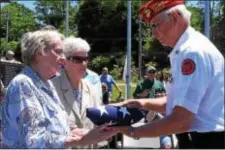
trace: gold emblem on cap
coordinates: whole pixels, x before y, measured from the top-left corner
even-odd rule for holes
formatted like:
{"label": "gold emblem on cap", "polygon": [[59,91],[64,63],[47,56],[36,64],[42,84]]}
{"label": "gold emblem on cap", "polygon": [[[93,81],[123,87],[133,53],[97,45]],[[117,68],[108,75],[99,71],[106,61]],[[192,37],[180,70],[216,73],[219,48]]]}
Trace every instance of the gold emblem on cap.
{"label": "gold emblem on cap", "polygon": [[167,2],[163,1],[159,3],[155,6],[155,9],[154,9],[156,13],[159,12],[165,8],[165,3]]}
{"label": "gold emblem on cap", "polygon": [[151,14],[151,10],[150,9],[146,9],[145,12],[145,16],[148,18],[150,18]]}

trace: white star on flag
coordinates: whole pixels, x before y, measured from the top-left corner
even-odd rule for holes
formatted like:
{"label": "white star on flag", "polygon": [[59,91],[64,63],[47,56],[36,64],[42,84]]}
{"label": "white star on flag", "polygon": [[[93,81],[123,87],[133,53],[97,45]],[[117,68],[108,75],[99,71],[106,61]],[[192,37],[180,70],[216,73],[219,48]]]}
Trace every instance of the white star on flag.
{"label": "white star on flag", "polygon": [[126,115],[126,114],[130,115],[130,113],[128,112],[126,107],[122,107],[118,110],[123,113],[123,119]]}
{"label": "white star on flag", "polygon": [[134,123],[134,122],[133,118],[130,122],[130,123]]}
{"label": "white star on flag", "polygon": [[101,117],[104,113],[108,115],[108,113],[105,108],[104,106],[101,106],[98,108],[100,112]]}

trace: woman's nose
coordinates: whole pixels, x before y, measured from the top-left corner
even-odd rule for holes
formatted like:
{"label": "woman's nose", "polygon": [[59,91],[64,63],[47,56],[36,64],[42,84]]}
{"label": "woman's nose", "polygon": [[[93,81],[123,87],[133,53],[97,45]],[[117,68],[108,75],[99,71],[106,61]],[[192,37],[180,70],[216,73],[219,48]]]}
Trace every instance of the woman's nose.
{"label": "woman's nose", "polygon": [[66,64],[66,60],[65,56],[60,56],[57,61],[58,63],[64,66]]}

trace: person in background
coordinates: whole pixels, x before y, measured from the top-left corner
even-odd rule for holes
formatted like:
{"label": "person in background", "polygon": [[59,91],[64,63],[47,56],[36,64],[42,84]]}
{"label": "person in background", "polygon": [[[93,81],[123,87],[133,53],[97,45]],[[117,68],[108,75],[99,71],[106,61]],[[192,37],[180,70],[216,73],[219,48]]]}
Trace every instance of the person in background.
{"label": "person in background", "polygon": [[189,146],[196,149],[225,149],[224,140],[225,133],[224,130],[224,57],[211,41],[201,33],[195,30],[191,25],[191,13],[186,7],[183,0],[169,0],[167,1],[151,0],[142,5],[140,12],[142,17],[146,23],[150,24],[151,26],[153,36],[164,46],[173,48],[169,55],[171,67],[172,81],[166,97],[154,98],[156,99],[129,100],[125,101],[121,106],[130,106],[160,112],[164,112],[167,114],[164,118],[152,123],[137,127],[120,127],[121,132],[132,137],[155,137],[163,135],[182,133],[188,132],[191,141]]}
{"label": "person in background", "polygon": [[158,76],[157,80],[161,82],[162,84],[164,80],[164,75],[163,71],[159,71],[159,73],[158,71],[156,77],[158,74]]}
{"label": "person in background", "polygon": [[63,109],[58,95],[55,88],[50,80],[49,80],[52,75],[57,73],[60,69],[60,65],[64,63],[65,59],[63,55],[62,44],[65,37],[56,31],[50,31],[38,30],[40,31],[29,32],[23,35],[21,40],[22,58],[25,66],[22,72],[12,79],[7,88],[2,107],[2,121],[1,125],[2,129],[2,148],[16,149],[25,148],[49,149],[54,148],[69,148],[75,145],[81,145],[94,144],[100,141],[108,138],[115,134],[115,131],[103,130],[107,126],[105,125],[100,126],[86,133],[80,133],[78,129],[74,128],[70,128],[66,118],[66,113]]}
{"label": "person in background", "polygon": [[6,53],[5,58],[1,58],[2,63],[3,62],[7,62],[21,64],[21,62],[17,61],[15,58],[15,54],[12,50],[8,50]]}
{"label": "person in background", "polygon": [[99,104],[102,104],[102,95],[103,95],[101,83],[99,75],[93,71],[87,68],[83,78],[85,78],[83,79],[91,83],[95,88],[95,90],[96,90],[99,97]]}
{"label": "person in background", "polygon": [[[164,96],[166,92],[164,87],[162,83],[158,80],[156,78],[156,71],[155,67],[151,66],[150,66],[146,69],[146,73],[148,77],[148,78],[140,82],[136,87],[136,88],[133,93],[133,97],[138,99],[145,98],[153,98],[160,97]],[[161,148],[171,148],[172,146],[172,142],[169,136],[161,136],[160,138],[160,142]],[[146,118],[145,122],[147,123],[148,114],[146,111]],[[155,120],[159,119],[157,118],[153,119]]]}
{"label": "person in background", "polygon": [[108,86],[104,83],[102,83],[102,88],[103,94],[102,98],[103,96],[103,104],[106,104],[104,105],[109,104],[109,95],[107,87]]}
{"label": "person in background", "polygon": [[102,74],[100,75],[100,79],[101,83],[105,83],[107,86],[107,87],[109,94],[109,101],[113,100],[112,99],[112,85],[114,85],[116,87],[120,94],[121,93],[122,93],[121,89],[118,87],[114,79],[108,72],[108,68],[106,67],[105,66],[102,70]]}
{"label": "person in background", "polygon": [[155,75],[156,71],[155,67],[151,66],[149,66],[146,70],[147,79],[144,80],[138,83],[133,93],[133,97],[136,98],[153,98],[160,97],[165,94],[165,89],[163,85],[160,81],[156,80]]}
{"label": "person in background", "polygon": [[160,81],[161,75],[161,73],[160,72],[156,72],[155,75],[155,79],[159,81]]}

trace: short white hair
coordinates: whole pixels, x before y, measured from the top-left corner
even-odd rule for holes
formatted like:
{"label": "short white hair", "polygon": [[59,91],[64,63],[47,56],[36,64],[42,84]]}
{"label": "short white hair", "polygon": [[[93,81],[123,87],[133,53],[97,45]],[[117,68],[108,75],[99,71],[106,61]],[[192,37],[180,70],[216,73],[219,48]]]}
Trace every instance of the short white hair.
{"label": "short white hair", "polygon": [[66,38],[63,43],[63,51],[65,56],[68,57],[72,55],[73,53],[78,52],[87,52],[87,54],[90,50],[90,46],[87,41],[81,38],[76,38],[72,36],[67,38]]}
{"label": "short white hair", "polygon": [[170,16],[168,15],[175,11],[179,12],[183,17],[189,24],[190,26],[191,13],[186,7],[185,5],[181,4],[182,5],[177,5],[166,10],[161,13],[162,15],[166,15],[168,17]]}
{"label": "short white hair", "polygon": [[37,30],[39,31],[29,32],[24,34],[21,39],[21,43],[22,59],[25,65],[30,65],[35,59],[35,54],[36,56],[37,52],[41,52],[41,53],[45,52],[49,50],[48,47],[52,44],[52,40],[57,37],[58,37],[63,40],[64,40],[64,36],[58,32],[57,31],[49,30]]}

